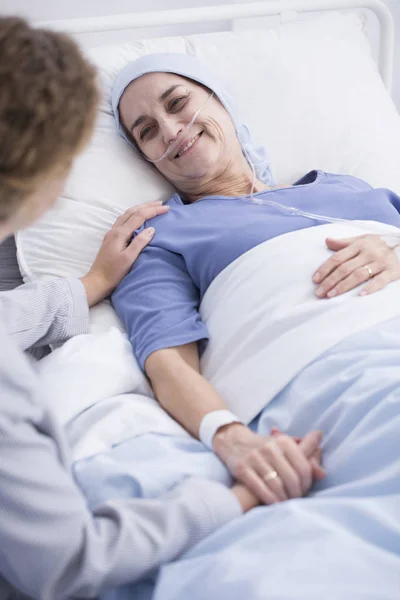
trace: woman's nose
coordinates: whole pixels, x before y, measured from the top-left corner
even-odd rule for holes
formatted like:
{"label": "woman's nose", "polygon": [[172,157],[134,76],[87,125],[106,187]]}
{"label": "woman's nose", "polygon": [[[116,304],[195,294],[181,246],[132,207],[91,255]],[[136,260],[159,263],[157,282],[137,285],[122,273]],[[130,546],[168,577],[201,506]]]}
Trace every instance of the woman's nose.
{"label": "woman's nose", "polygon": [[162,130],[163,140],[167,146],[174,142],[182,130],[183,129],[182,124],[177,122],[170,119],[166,119],[162,124]]}

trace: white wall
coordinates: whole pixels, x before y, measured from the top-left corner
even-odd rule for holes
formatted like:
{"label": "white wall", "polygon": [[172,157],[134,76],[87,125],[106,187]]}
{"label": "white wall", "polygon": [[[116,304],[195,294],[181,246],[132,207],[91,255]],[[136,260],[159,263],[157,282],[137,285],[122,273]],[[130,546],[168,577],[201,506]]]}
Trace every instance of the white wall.
{"label": "white wall", "polygon": [[[243,2],[249,2],[253,0],[149,0],[145,2],[140,0],[0,0],[0,14],[19,14],[36,21],[81,17],[100,16],[111,14],[117,14],[183,8],[191,6],[208,6]],[[391,10],[395,20],[396,28],[396,48],[394,82],[393,96],[400,112],[400,0],[384,0]],[[187,32],[209,31],[218,29],[218,25],[199,26],[201,27],[192,26],[186,29]],[[120,39],[120,34],[113,33],[107,39],[107,43],[114,43]],[[146,32],[147,36],[162,35],[161,31],[156,29]],[[168,30],[168,35],[173,35],[179,33],[180,29],[176,27]],[[143,33],[139,34],[143,37]]]}

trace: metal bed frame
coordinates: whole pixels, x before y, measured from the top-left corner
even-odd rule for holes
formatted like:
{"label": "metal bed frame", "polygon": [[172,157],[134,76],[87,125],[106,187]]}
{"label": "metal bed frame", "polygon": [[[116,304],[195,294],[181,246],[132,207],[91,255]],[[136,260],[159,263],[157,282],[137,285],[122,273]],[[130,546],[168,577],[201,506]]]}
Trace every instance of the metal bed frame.
{"label": "metal bed frame", "polygon": [[36,26],[47,27],[75,34],[102,33],[116,31],[136,30],[144,28],[199,23],[206,23],[222,21],[232,22],[239,19],[274,16],[280,16],[283,20],[288,13],[292,16],[298,13],[311,13],[335,10],[367,9],[373,12],[379,20],[380,28],[380,37],[378,65],[382,80],[390,93],[392,88],[395,36],[393,19],[389,8],[380,0],[265,0],[267,1],[173,10],[148,12],[87,18],[69,19],[37,23]]}

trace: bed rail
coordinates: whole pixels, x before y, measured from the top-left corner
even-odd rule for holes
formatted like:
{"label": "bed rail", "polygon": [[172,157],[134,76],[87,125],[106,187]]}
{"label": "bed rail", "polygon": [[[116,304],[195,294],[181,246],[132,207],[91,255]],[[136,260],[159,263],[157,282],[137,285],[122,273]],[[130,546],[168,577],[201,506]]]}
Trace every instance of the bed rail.
{"label": "bed rail", "polygon": [[297,13],[308,12],[312,13],[317,12],[334,10],[369,9],[378,17],[380,27],[379,68],[385,87],[391,92],[392,87],[395,37],[394,24],[390,9],[380,0],[268,0],[266,1],[238,4],[147,12],[86,18],[67,19],[37,23],[36,25],[77,34],[130,30],[152,27],[223,21],[233,21],[239,19],[272,16],[278,16],[293,11]]}

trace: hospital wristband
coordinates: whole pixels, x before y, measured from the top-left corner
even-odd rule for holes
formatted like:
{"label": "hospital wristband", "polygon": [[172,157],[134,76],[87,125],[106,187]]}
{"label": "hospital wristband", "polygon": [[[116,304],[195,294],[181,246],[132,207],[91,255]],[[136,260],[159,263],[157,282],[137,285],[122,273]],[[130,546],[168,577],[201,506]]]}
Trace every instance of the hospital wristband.
{"label": "hospital wristband", "polygon": [[218,429],[226,425],[233,423],[243,423],[235,414],[228,410],[215,410],[205,415],[200,423],[199,436],[200,441],[207,447],[213,451],[212,441]]}

